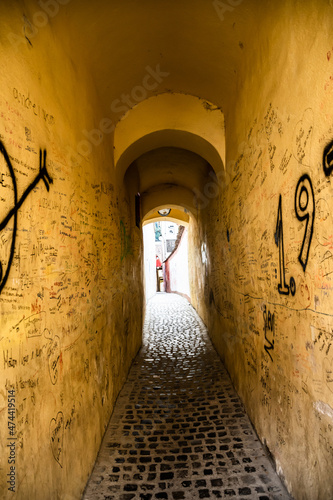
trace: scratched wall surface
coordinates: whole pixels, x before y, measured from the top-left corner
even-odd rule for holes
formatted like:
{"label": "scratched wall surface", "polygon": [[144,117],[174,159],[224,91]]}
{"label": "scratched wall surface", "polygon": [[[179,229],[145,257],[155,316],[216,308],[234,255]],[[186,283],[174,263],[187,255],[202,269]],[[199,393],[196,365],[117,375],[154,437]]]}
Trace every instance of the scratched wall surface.
{"label": "scratched wall surface", "polygon": [[277,18],[258,35],[259,52],[265,47],[266,58],[256,58],[255,54],[245,57],[244,66],[251,67],[251,75],[245,78],[234,113],[226,119],[227,141],[226,177],[220,180],[220,195],[208,197],[201,212],[201,224],[189,231],[190,268],[205,279],[203,285],[196,286],[196,275],[191,284],[191,296],[209,327],[213,340],[227,367],[261,438],[273,454],[278,469],[296,499],[333,498],[333,317],[332,298],[333,276],[333,75],[332,16],[328,7],[322,11],[310,7],[310,2],[305,10],[300,4],[286,7],[281,18]]}
{"label": "scratched wall surface", "polygon": [[[111,149],[107,142],[92,148],[91,154],[84,158],[77,153],[77,144],[84,138],[83,129],[93,129],[98,102],[89,76],[81,69],[79,59],[74,64],[53,40],[51,27],[47,24],[32,38],[16,45],[6,38],[1,41],[0,56],[5,68],[0,75],[0,396],[0,498],[35,499],[55,498],[68,499],[80,497],[92,467],[116,397],[140,344],[142,299],[140,287],[141,269],[139,262],[141,255],[140,232],[135,223],[126,195],[117,193],[114,180]],[[22,11],[12,5],[11,16],[1,16],[0,30],[6,33],[21,33]],[[52,45],[52,58],[47,50]]]}

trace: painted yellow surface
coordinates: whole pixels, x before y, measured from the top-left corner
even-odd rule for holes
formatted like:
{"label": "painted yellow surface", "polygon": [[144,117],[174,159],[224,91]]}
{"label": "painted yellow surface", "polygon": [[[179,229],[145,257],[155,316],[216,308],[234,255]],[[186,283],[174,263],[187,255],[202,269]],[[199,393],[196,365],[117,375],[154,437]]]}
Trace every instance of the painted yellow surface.
{"label": "painted yellow surface", "polygon": [[[128,171],[128,175],[139,178],[138,186],[141,196],[142,217],[145,219],[151,213],[165,207],[176,207],[179,203],[186,210],[196,216],[198,207],[198,196],[209,174],[212,178],[216,177],[210,165],[201,156],[186,149],[173,147],[161,147],[139,156],[132,164]],[[185,216],[180,219],[188,222],[188,216],[182,212]]]}
{"label": "painted yellow surface", "polygon": [[234,111],[226,122],[227,176],[218,195],[207,199],[197,219],[200,223],[189,230],[190,263],[194,271],[191,294],[194,303],[207,323],[215,346],[223,359],[261,440],[266,443],[274,458],[279,472],[295,499],[329,498],[333,496],[332,425],[333,407],[332,356],[332,230],[333,226],[332,167],[330,152],[332,138],[332,45],[329,41],[333,18],[332,7],[319,2],[284,6],[283,12],[262,30],[256,41],[263,51],[249,55],[253,69],[243,81]]}
{"label": "painted yellow surface", "polygon": [[[115,400],[141,342],[142,289],[141,284],[141,233],[133,224],[128,200],[117,190],[112,162],[112,146],[106,141],[85,158],[77,152],[77,146],[93,121],[99,105],[93,83],[83,64],[71,60],[61,47],[61,40],[55,40],[50,23],[28,42],[25,38],[17,47],[6,36],[1,37],[0,56],[3,66],[0,76],[0,325],[0,442],[0,498],[44,500],[48,498],[71,499],[80,497],[90,473]],[[12,2],[6,16],[1,4],[0,29],[2,34],[21,34],[22,15],[32,20],[37,4],[21,5]]]}
{"label": "painted yellow surface", "polygon": [[[165,220],[179,224],[180,224],[186,227],[189,223],[190,218],[188,214],[180,207],[171,208],[171,213],[167,216],[161,216],[156,209],[152,212],[148,213],[143,222],[143,225],[158,221]],[[170,208],[169,204],[168,206],[164,206],[158,209],[165,208]]]}
{"label": "painted yellow surface", "polygon": [[191,151],[199,155],[210,163],[216,172],[224,172],[225,150],[224,116],[219,108],[211,103],[190,95],[164,93],[145,100],[126,113],[116,126],[114,138],[114,163],[118,175],[122,178],[123,173],[135,159],[147,152],[164,146],[180,148]]}
{"label": "painted yellow surface", "polygon": [[44,499],[47,490],[52,498],[79,499],[91,470],[116,397],[140,344],[143,308],[141,227],[136,227],[135,195],[141,194],[141,222],[163,207],[186,207],[190,216],[188,227],[191,300],[207,324],[214,344],[224,361],[260,437],[269,447],[280,473],[295,499],[333,498],[332,278],[333,274],[332,224],[333,54],[333,5],[329,0],[265,2],[247,1],[122,2],[55,0],[37,2],[17,1],[0,3],[1,69],[0,78],[0,357],[0,443],[15,441],[0,456],[0,497],[19,498]]}

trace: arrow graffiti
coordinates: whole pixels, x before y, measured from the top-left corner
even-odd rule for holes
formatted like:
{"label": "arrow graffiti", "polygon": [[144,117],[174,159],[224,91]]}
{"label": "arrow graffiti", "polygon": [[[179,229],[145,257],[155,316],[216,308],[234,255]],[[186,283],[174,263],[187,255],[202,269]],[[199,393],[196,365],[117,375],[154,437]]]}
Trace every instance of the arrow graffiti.
{"label": "arrow graffiti", "polygon": [[44,183],[48,192],[50,188],[50,184],[54,182],[47,171],[46,164],[46,150],[40,150],[40,159],[39,172],[32,183],[27,188],[19,200],[18,199],[16,178],[14,170],[8,154],[2,141],[0,141],[0,153],[3,157],[7,166],[12,183],[13,195],[13,205],[0,224],[0,233],[6,228],[9,223],[12,223],[11,241],[10,246],[9,255],[6,263],[0,254],[0,294],[4,287],[8,278],[14,255],[17,229],[17,215],[18,211],[32,190],[36,187],[41,179]]}

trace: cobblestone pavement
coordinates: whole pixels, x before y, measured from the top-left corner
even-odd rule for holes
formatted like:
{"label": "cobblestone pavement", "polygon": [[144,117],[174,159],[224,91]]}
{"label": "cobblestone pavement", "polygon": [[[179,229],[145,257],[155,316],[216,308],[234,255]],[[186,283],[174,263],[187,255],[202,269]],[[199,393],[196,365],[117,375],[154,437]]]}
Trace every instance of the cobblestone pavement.
{"label": "cobblestone pavement", "polygon": [[119,396],[99,453],[97,461],[84,495],[85,500],[180,499],[239,499],[278,500],[290,498],[281,483],[254,432],[240,400],[221,361],[208,338],[205,328],[192,306],[183,298],[177,295],[160,293],[151,299],[148,305],[144,330],[143,346],[132,367],[128,379]]}

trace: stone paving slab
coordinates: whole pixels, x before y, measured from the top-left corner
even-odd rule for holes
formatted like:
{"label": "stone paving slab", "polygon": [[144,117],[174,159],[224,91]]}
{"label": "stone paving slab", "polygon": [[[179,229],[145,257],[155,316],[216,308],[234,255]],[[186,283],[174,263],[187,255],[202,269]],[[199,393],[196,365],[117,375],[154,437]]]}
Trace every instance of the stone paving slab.
{"label": "stone paving slab", "polygon": [[231,382],[228,374],[209,339],[204,325],[191,305],[183,298],[174,294],[158,293],[148,304],[144,327],[143,346],[133,364],[126,382],[120,394],[103,440],[96,464],[83,496],[84,500],[152,500],[156,499],[177,500],[215,499],[248,500],[286,500],[291,498],[283,486],[255,433]]}

